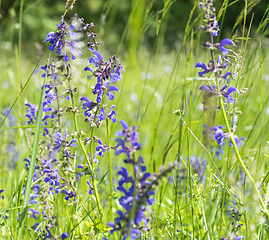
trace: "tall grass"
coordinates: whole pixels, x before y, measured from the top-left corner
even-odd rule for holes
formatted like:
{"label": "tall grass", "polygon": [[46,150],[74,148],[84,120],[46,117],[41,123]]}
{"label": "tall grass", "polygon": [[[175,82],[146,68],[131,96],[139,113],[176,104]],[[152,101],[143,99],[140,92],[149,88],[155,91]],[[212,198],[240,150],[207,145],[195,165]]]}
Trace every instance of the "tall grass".
{"label": "tall grass", "polygon": [[[198,9],[198,1],[194,5],[176,49],[171,50],[165,47],[167,25],[169,18],[169,13],[174,1],[164,1],[164,7],[157,12],[152,11],[155,1],[133,1],[129,19],[116,51],[107,50],[106,45],[110,40],[108,33],[113,26],[114,18],[120,2],[115,0],[105,11],[107,22],[98,30],[105,41],[104,46],[97,48],[104,54],[104,59],[113,54],[117,54],[125,71],[122,74],[122,81],[118,83],[120,93],[114,98],[118,120],[123,119],[131,126],[137,124],[142,148],[140,154],[145,160],[145,164],[149,172],[162,172],[170,162],[178,161],[179,167],[169,172],[166,178],[161,178],[155,188],[154,204],[147,208],[146,215],[149,220],[149,230],[141,234],[140,239],[219,239],[236,239],[239,235],[246,239],[268,239],[268,209],[267,205],[269,197],[268,178],[269,111],[268,100],[269,77],[268,40],[268,6],[257,29],[252,28],[252,17],[250,23],[246,21],[249,12],[258,1],[245,1],[245,6],[230,34],[225,36],[233,39],[238,46],[234,51],[244,58],[234,65],[234,72],[238,67],[238,74],[231,83],[239,89],[249,88],[237,96],[237,103],[226,109],[220,104],[222,111],[203,111],[204,96],[199,87],[212,82],[213,74],[207,76],[207,80],[198,77],[195,66],[196,62],[209,62],[211,53],[200,46],[208,39],[207,34],[197,30],[203,22],[204,15]],[[1,121],[1,130],[0,190],[4,190],[0,199],[0,239],[42,239],[46,238],[32,228],[36,221],[40,223],[40,229],[46,230],[45,221],[40,214],[36,220],[30,217],[28,200],[31,188],[35,184],[44,181],[45,176],[32,183],[35,157],[45,151],[38,139],[42,127],[38,121],[36,125],[27,126],[25,102],[39,103],[41,96],[41,75],[39,62],[45,64],[49,57],[46,44],[43,53],[36,64],[23,51],[23,1],[20,1],[20,12],[19,37],[16,43],[7,38],[2,38],[0,44],[0,57],[1,85],[0,106],[2,110]],[[87,179],[96,180],[94,188],[95,195],[89,195],[86,180],[74,183],[78,195],[75,204],[65,200],[63,194],[49,195],[57,224],[51,232],[54,239],[60,239],[63,232],[69,233],[68,239],[123,239],[122,233],[109,234],[111,229],[106,223],[113,221],[121,207],[118,201],[122,193],[116,189],[120,178],[117,173],[124,166],[123,155],[115,156],[112,150],[99,159],[97,171]],[[246,136],[245,144],[236,151],[227,144],[223,148],[225,153],[219,158],[210,150],[210,145],[214,145],[214,141],[206,142],[203,125],[231,125],[233,118],[226,111],[239,111],[236,133],[239,137]],[[62,113],[63,125],[71,132],[79,133],[82,129],[86,136],[98,136],[111,147],[116,147],[115,132],[122,128],[118,121],[114,124],[107,122],[98,129],[90,130],[89,124],[85,123],[80,101],[75,98],[75,105],[80,108],[79,114]],[[77,164],[91,164],[86,156],[89,151],[93,159],[93,146],[84,146],[83,141],[84,136],[80,135],[71,172],[77,172]],[[80,95],[90,95],[92,90],[82,68],[76,72],[78,78],[72,84],[77,87]],[[217,17],[221,29],[224,18],[228,17],[230,8],[236,7],[236,2],[224,1]],[[150,49],[144,46],[144,37],[150,29],[156,30],[154,43]],[[1,30],[7,37],[13,23],[6,20],[1,24]],[[30,170],[26,171],[23,159],[32,156]],[[87,65],[88,53],[83,52],[81,62]],[[59,90],[63,91],[69,87],[65,82]],[[191,160],[194,155],[197,159],[196,166]],[[201,162],[206,159],[205,170]],[[70,11],[76,12],[76,4]],[[240,212],[242,218],[235,219]],[[4,108],[11,110],[3,112]],[[29,183],[25,184],[27,178]]]}

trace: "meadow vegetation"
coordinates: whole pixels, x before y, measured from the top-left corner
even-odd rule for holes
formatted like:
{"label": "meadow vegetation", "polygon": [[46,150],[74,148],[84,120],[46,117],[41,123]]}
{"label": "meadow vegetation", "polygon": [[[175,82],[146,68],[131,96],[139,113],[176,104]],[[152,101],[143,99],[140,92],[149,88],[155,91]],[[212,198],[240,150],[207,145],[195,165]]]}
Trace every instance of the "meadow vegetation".
{"label": "meadow vegetation", "polygon": [[[103,12],[97,27],[75,13],[80,0],[63,2],[56,10],[61,12],[56,23],[49,18],[45,35],[33,33],[33,38],[25,40],[24,35],[32,36],[23,29],[23,21],[33,22],[27,12],[32,8],[26,8],[21,0],[19,15],[15,22],[7,16],[1,24],[0,61],[0,109],[0,140],[0,239],[7,239],[224,239],[269,239],[269,173],[268,168],[269,146],[268,95],[269,83],[268,32],[269,6],[266,5],[258,23],[251,11],[260,1],[246,0],[233,26],[225,28],[224,24],[233,8],[238,8],[237,1],[202,0],[194,2],[184,24],[185,29],[177,33],[178,38],[171,46],[165,31],[171,28],[170,13],[176,1],[132,1],[126,26],[119,35],[120,28],[113,32],[115,19],[120,19],[116,10],[121,8],[119,1],[112,1]],[[36,7],[42,22],[43,14],[37,3]],[[36,42],[40,37],[44,42]]]}

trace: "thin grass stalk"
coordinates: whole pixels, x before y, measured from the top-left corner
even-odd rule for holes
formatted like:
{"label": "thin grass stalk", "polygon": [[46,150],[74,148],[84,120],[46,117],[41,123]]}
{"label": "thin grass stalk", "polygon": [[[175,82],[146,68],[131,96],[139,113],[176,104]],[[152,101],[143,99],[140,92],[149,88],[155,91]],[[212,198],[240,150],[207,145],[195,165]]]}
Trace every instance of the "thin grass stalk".
{"label": "thin grass stalk", "polygon": [[[108,162],[109,174],[110,190],[110,197],[109,201],[110,203],[110,207],[109,212],[110,220],[113,220],[113,196],[114,192],[113,189],[112,172],[112,168],[111,153],[112,152],[108,151]],[[108,118],[106,118],[106,123],[107,139],[107,143],[109,147],[110,145],[110,134],[109,129]]]}
{"label": "thin grass stalk", "polygon": [[[179,167],[176,171],[175,179],[174,192],[174,212],[174,235],[173,233],[174,239],[176,239],[177,223],[177,212],[180,217],[181,227],[182,237],[183,235],[183,228],[182,224],[180,211],[178,207],[178,198],[179,180]],[[177,158],[179,162],[181,152],[181,148],[182,132],[182,122],[179,118],[179,137],[178,135],[179,141],[178,145]]]}
{"label": "thin grass stalk", "polygon": [[25,193],[24,197],[22,213],[20,214],[20,218],[18,239],[21,239],[24,221],[25,221],[27,213],[28,202],[29,200],[31,190],[31,186],[34,172],[37,152],[39,140],[40,131],[41,127],[41,123],[43,111],[43,104],[45,89],[46,75],[43,82],[43,86],[40,101],[38,112],[37,116],[36,127],[34,138],[32,151],[30,165],[28,174],[27,183],[25,189]]}
{"label": "thin grass stalk", "polygon": [[[222,98],[222,95],[219,99],[219,101],[222,113],[225,123],[227,129],[230,137],[230,141],[231,141],[237,158],[242,168],[245,172],[245,173],[248,177],[253,185],[258,197],[263,210],[267,218],[269,219],[269,214],[267,210],[266,211],[266,206],[254,181],[251,174],[250,173],[247,169],[245,165],[237,148],[236,143],[233,137],[233,134],[230,127],[227,117]],[[213,62],[214,68],[215,70],[216,68],[216,64],[214,51],[215,50],[211,49],[211,54]],[[220,91],[220,84],[217,72],[215,74],[216,84],[217,82],[217,89],[219,93]],[[210,32],[211,44],[213,44],[213,36]]]}
{"label": "thin grass stalk", "polygon": [[[4,118],[1,124],[0,125],[0,129],[1,129],[8,116],[14,107],[19,98],[28,84],[31,78],[38,66],[41,60],[45,54],[48,49],[49,42],[48,42],[45,48],[45,49],[42,54],[34,68],[30,74],[30,75],[21,89],[18,95],[10,108],[8,112]],[[64,18],[68,10],[69,9],[66,9],[62,17]]]}
{"label": "thin grass stalk", "polygon": [[93,189],[94,187],[94,192],[97,204],[98,210],[101,216],[100,220],[102,223],[103,217],[103,211],[100,200],[97,186],[96,182],[92,165],[90,161],[83,143],[82,142],[79,132],[79,130],[78,126],[76,113],[73,113],[73,120],[75,124],[75,128],[78,134],[78,141],[81,148],[83,152],[84,156],[85,157],[87,162],[90,169],[92,181]]}

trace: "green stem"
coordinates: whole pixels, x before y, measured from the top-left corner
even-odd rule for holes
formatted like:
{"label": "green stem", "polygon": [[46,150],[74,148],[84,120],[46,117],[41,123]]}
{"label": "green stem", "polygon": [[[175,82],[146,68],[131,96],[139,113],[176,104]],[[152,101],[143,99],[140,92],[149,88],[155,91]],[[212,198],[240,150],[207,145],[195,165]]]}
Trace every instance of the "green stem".
{"label": "green stem", "polygon": [[[69,69],[67,68],[68,79],[70,92],[71,96],[72,106],[75,111],[73,111],[73,118],[75,125],[75,129],[78,135],[77,136],[79,144],[83,152],[84,156],[85,157],[89,167],[92,181],[92,185],[93,187],[96,200],[97,204],[98,210],[101,216],[101,222],[103,219],[103,210],[101,204],[97,187],[96,180],[94,174],[92,163],[91,163],[88,155],[84,145],[81,139],[81,138],[78,126],[75,106],[73,92],[71,86],[71,76],[69,72]],[[91,153],[91,159],[93,162],[93,158]]]}
{"label": "green stem", "polygon": [[101,222],[103,218],[103,211],[100,200],[99,196],[96,182],[94,174],[93,167],[89,159],[88,155],[80,137],[78,125],[77,120],[76,113],[73,113],[73,117],[75,125],[75,128],[78,134],[78,141],[81,148],[83,152],[85,158],[86,158],[90,171],[92,180],[92,184],[94,189],[95,199],[96,197],[97,206],[101,216]]}
{"label": "green stem", "polygon": [[[113,204],[113,191],[112,174],[112,167],[111,154],[109,150],[108,153],[108,160],[109,174],[110,190],[110,206],[109,215],[111,218],[112,221],[113,219],[113,210],[112,212]],[[110,134],[109,129],[108,118],[106,118],[106,123],[107,139],[107,143],[110,148]]]}
{"label": "green stem", "polygon": [[[219,99],[221,109],[223,117],[224,117],[225,124],[229,134],[230,138],[230,140],[232,143],[237,159],[239,162],[246,175],[247,175],[250,180],[251,184],[252,183],[257,194],[261,205],[268,219],[269,219],[269,214],[267,210],[266,211],[266,206],[264,202],[252,176],[248,170],[247,169],[245,165],[237,148],[236,143],[233,137],[233,134],[230,127],[224,107],[223,100],[222,101],[223,96],[221,95]],[[211,54],[213,61],[214,69],[216,69],[216,64],[214,50],[215,49],[211,49]],[[215,72],[216,81],[217,85],[217,91],[220,92],[220,83],[218,78],[218,74],[219,73]],[[211,41],[212,45],[213,43],[213,38],[212,33],[210,33]]]}
{"label": "green stem", "polygon": [[[241,166],[245,173],[248,177],[253,185],[256,192],[259,198],[260,203],[268,219],[269,219],[269,214],[267,210],[264,202],[252,176],[248,170],[247,169],[245,165],[237,148],[236,143],[233,137],[233,133],[231,131],[223,104],[222,97],[220,99],[220,104],[222,113],[224,118],[225,124],[230,136],[230,139],[232,143],[236,156]],[[219,81],[217,78],[217,84],[219,89]]]}

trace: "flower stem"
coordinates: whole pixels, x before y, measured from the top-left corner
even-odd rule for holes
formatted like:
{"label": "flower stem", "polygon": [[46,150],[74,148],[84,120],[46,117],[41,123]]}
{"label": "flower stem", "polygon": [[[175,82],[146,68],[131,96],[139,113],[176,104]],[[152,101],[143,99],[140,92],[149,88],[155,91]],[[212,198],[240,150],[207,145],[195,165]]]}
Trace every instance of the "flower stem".
{"label": "flower stem", "polygon": [[[112,212],[113,204],[113,191],[112,174],[112,169],[111,154],[109,150],[108,153],[108,160],[109,174],[110,190],[110,206],[109,215],[111,219],[112,221],[113,219],[113,210]],[[109,128],[108,119],[106,116],[106,123],[107,139],[107,143],[109,147],[110,145],[110,135]]]}
{"label": "flower stem", "polygon": [[101,216],[101,222],[103,218],[103,210],[101,205],[97,187],[96,180],[94,174],[93,167],[89,159],[88,155],[84,146],[82,142],[81,137],[79,131],[77,120],[76,112],[74,108],[75,108],[73,92],[71,88],[71,75],[68,79],[70,92],[72,104],[73,110],[73,118],[75,125],[75,129],[78,135],[77,136],[79,144],[82,150],[88,164],[90,171],[92,182],[93,187],[96,200],[97,204],[98,210]]}
{"label": "flower stem", "polygon": [[[233,137],[233,134],[230,127],[227,117],[224,107],[223,100],[223,96],[221,95],[219,99],[221,109],[222,113],[225,123],[227,129],[229,133],[230,140],[233,146],[237,159],[245,173],[248,177],[249,178],[251,183],[252,183],[257,194],[261,205],[268,219],[269,219],[269,214],[267,210],[266,211],[266,206],[264,202],[252,176],[248,170],[247,169],[245,165],[237,148],[236,143]],[[217,86],[217,91],[220,92],[220,84],[217,71],[216,73],[215,71],[215,75]],[[216,63],[215,58],[214,49],[211,49],[211,57],[212,55],[214,69],[216,70]],[[211,32],[210,35],[211,43],[213,46],[213,36]]]}
{"label": "flower stem", "polygon": [[74,122],[75,124],[75,128],[78,134],[78,141],[81,148],[83,152],[85,158],[86,158],[88,165],[89,166],[92,180],[92,184],[94,189],[94,192],[97,204],[98,210],[101,216],[101,222],[103,218],[103,211],[100,200],[99,196],[96,182],[94,174],[93,167],[90,161],[85,148],[81,140],[78,128],[77,120],[76,115],[76,113],[73,113]]}
{"label": "flower stem", "polygon": [[[236,143],[233,137],[233,133],[231,131],[223,104],[222,97],[220,99],[220,104],[222,113],[224,118],[225,124],[230,136],[230,141],[231,141],[237,158],[242,168],[243,169],[253,185],[256,192],[259,198],[260,203],[268,219],[269,219],[269,214],[267,210],[264,202],[252,176],[248,170],[247,169],[245,165],[237,148]],[[217,82],[219,86],[219,82],[217,78]]]}

